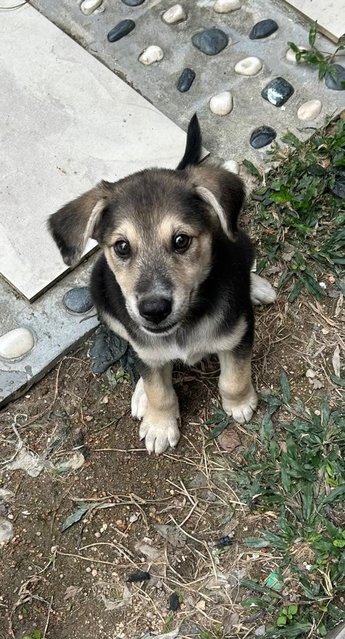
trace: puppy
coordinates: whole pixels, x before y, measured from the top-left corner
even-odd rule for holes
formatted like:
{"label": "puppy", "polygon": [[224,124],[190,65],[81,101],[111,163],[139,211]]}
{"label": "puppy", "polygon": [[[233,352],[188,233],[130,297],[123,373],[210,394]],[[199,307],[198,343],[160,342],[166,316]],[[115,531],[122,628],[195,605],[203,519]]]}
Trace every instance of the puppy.
{"label": "puppy", "polygon": [[62,208],[49,218],[49,228],[68,266],[78,263],[89,237],[96,239],[103,250],[91,276],[91,292],[101,318],[112,330],[131,344],[138,357],[140,377],[132,398],[132,416],[141,420],[140,439],[144,439],[148,452],[162,453],[168,446],[175,447],[179,440],[179,405],[172,383],[173,362],[177,360],[193,365],[208,354],[218,353],[220,364],[219,390],[224,411],[240,424],[249,421],[257,405],[257,396],[251,380],[251,360],[254,331],[253,303],[272,303],[276,294],[268,282],[252,273],[254,250],[248,236],[238,228],[238,218],[244,199],[244,185],[239,177],[221,168],[199,165],[201,150],[201,134],[196,114],[189,123],[185,153],[176,170],[156,169],[143,170],[114,183],[104,181]]}

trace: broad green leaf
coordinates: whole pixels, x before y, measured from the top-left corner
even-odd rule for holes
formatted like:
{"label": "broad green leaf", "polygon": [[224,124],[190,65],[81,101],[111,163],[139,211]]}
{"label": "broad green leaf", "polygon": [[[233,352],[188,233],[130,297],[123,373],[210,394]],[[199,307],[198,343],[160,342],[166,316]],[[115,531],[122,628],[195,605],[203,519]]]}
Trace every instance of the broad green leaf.
{"label": "broad green leaf", "polygon": [[287,406],[290,402],[291,396],[289,382],[286,374],[283,370],[280,376],[280,384],[282,395],[284,402]]}

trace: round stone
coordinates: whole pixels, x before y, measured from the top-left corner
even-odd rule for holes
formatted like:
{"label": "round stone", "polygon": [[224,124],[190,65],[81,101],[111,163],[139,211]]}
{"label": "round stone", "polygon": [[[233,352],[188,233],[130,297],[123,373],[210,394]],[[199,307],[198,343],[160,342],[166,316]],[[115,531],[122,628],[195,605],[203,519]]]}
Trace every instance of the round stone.
{"label": "round stone", "polygon": [[283,105],[291,96],[294,92],[294,88],[288,81],[281,77],[277,77],[270,82],[261,92],[262,97],[268,101],[275,106],[279,107]]}
{"label": "round stone", "polygon": [[213,26],[212,28],[202,31],[193,35],[192,40],[193,45],[201,51],[207,55],[211,56],[216,55],[222,51],[226,47],[229,42],[228,36],[221,30]]}
{"label": "round stone", "polygon": [[84,15],[91,15],[95,10],[99,8],[102,3],[103,0],[83,0],[83,1],[80,6],[80,9]]}
{"label": "round stone", "polygon": [[262,39],[267,37],[271,35],[279,29],[278,25],[275,20],[269,19],[265,19],[255,24],[252,28],[249,35],[249,39]]}
{"label": "round stone", "polygon": [[223,168],[228,171],[235,174],[239,174],[239,164],[237,161],[233,160],[228,160],[222,164],[222,168]]}
{"label": "round stone", "polygon": [[108,41],[112,43],[117,41],[129,34],[135,27],[135,22],[130,19],[126,19],[121,21],[108,33],[107,37]]}
{"label": "round stone", "polygon": [[345,67],[339,64],[332,64],[327,72],[325,76],[325,82],[326,86],[330,89],[339,91],[341,90],[345,90]]}
{"label": "round stone", "polygon": [[[286,58],[289,62],[296,63],[297,63],[296,54],[291,48],[289,48],[286,53]],[[305,47],[299,46],[298,45],[299,52],[306,51]]]}
{"label": "round stone", "polygon": [[0,337],[0,356],[4,359],[15,359],[24,356],[30,351],[31,351],[34,345],[34,338],[30,330],[24,327],[20,327],[12,330],[4,334]]}
{"label": "round stone", "polygon": [[255,149],[259,149],[266,146],[272,142],[276,137],[277,133],[274,129],[268,126],[261,126],[253,131],[250,137],[250,142],[251,146]]}
{"label": "round stone", "polygon": [[187,15],[184,9],[181,4],[175,4],[163,13],[162,18],[166,23],[171,24],[177,23],[186,20],[187,16]]}
{"label": "round stone", "polygon": [[144,3],[145,0],[122,0],[123,3],[128,6],[135,7],[140,5]]}
{"label": "round stone", "polygon": [[12,523],[7,519],[3,517],[0,517],[0,545],[9,542],[12,538],[14,534],[13,527]]}
{"label": "round stone", "polygon": [[224,91],[212,97],[209,104],[210,110],[215,114],[224,116],[230,113],[233,107],[233,102],[231,93],[228,91]]}
{"label": "round stone", "polygon": [[140,56],[139,59],[140,62],[145,65],[150,65],[163,59],[164,55],[163,51],[159,46],[153,45],[151,45],[145,49]]}
{"label": "round stone", "polygon": [[213,7],[214,11],[218,13],[226,13],[237,10],[237,9],[241,8],[241,4],[240,0],[216,0],[216,1]]}
{"label": "round stone", "polygon": [[320,113],[322,108],[322,104],[320,100],[314,99],[306,102],[302,104],[299,108],[297,112],[297,116],[299,120],[304,121],[311,121],[315,119]]}
{"label": "round stone", "polygon": [[185,68],[179,78],[177,84],[177,89],[181,92],[187,92],[190,88],[194,80],[196,75],[194,71],[193,70],[189,68]]}
{"label": "round stone", "polygon": [[254,56],[250,56],[241,60],[236,64],[234,69],[237,74],[248,76],[252,76],[258,73],[262,68],[262,63],[260,59]]}
{"label": "round stone", "polygon": [[89,311],[93,306],[93,301],[91,297],[90,291],[88,287],[79,287],[68,290],[63,297],[63,303],[66,308],[70,311],[76,313],[85,313]]}

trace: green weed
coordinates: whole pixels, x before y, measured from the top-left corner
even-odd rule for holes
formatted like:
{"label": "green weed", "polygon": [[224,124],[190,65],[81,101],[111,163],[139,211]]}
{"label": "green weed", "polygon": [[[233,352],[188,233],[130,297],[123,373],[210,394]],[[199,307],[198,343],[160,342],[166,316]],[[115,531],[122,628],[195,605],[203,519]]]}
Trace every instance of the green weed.
{"label": "green weed", "polygon": [[296,55],[296,61],[299,63],[304,62],[318,69],[319,80],[323,79],[327,72],[336,78],[336,69],[334,69],[334,60],[337,55],[340,52],[345,49],[345,36],[341,37],[337,47],[333,53],[325,53],[321,51],[315,46],[317,33],[317,23],[314,23],[311,27],[309,33],[309,49],[300,49],[294,42],[288,42],[289,46]]}
{"label": "green weed", "polygon": [[260,424],[256,426],[258,436],[255,442],[243,452],[243,459],[239,465],[233,464],[234,471],[230,473],[230,482],[237,485],[241,501],[245,501],[251,510],[263,514],[268,511],[275,511],[278,517],[275,529],[263,530],[259,536],[244,539],[246,545],[254,549],[271,548],[275,555],[275,571],[282,576],[282,593],[268,587],[269,580],[244,580],[241,585],[252,593],[242,605],[264,609],[272,623],[265,636],[272,637],[325,636],[327,629],[345,617],[342,597],[345,592],[345,519],[343,506],[345,491],[345,409],[331,409],[326,398],[321,402],[320,410],[313,411],[305,407],[300,400],[292,401],[287,376],[282,373],[280,394],[263,396],[267,408]]}
{"label": "green weed", "polygon": [[[280,287],[290,286],[290,301],[294,301],[303,290],[319,298],[325,293],[318,281],[326,274],[333,275],[337,287],[342,291],[344,286],[341,281],[345,260],[345,209],[344,202],[332,192],[337,180],[344,179],[345,167],[345,120],[339,119],[332,129],[319,130],[308,142],[301,142],[291,133],[286,133],[284,140],[293,148],[289,154],[277,148],[274,152],[274,159],[279,160],[279,166],[270,172],[267,180],[268,186],[260,185],[253,198],[258,202],[252,216],[255,221],[255,231],[262,246],[261,253],[266,256],[257,263],[259,272],[268,264],[275,264],[279,261],[282,267],[282,272],[279,283]],[[246,166],[253,173],[258,170],[247,161]]]}

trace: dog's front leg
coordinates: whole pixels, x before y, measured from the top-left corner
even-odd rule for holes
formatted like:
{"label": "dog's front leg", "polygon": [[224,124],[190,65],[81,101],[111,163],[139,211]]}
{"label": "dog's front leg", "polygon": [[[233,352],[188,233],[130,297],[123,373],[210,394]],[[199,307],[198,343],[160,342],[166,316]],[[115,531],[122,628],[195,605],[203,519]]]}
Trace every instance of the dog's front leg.
{"label": "dog's front leg", "polygon": [[234,420],[240,423],[248,422],[251,418],[254,411],[257,405],[257,396],[252,384],[251,375],[251,349],[244,354],[233,351],[227,351],[218,353],[221,370],[219,381],[219,389],[222,400],[223,409],[229,415],[233,416]]}
{"label": "dog's front leg", "polygon": [[175,447],[179,441],[180,435],[178,426],[179,412],[178,400],[172,384],[172,364],[170,363],[158,368],[150,368],[145,366],[142,376],[138,382],[132,398],[132,415],[137,418],[142,420],[139,431],[140,439],[145,439],[145,444],[149,453],[154,452],[157,454],[164,452],[169,446]]}

